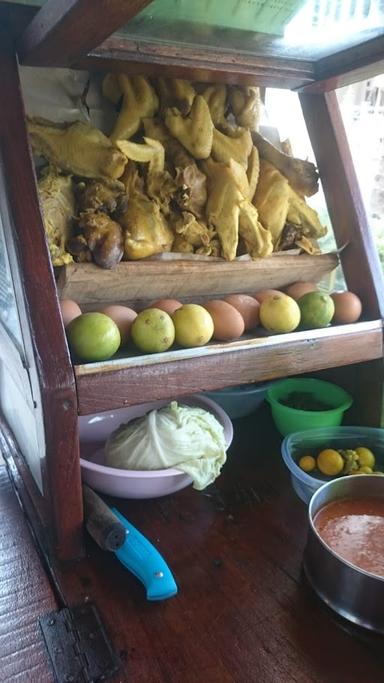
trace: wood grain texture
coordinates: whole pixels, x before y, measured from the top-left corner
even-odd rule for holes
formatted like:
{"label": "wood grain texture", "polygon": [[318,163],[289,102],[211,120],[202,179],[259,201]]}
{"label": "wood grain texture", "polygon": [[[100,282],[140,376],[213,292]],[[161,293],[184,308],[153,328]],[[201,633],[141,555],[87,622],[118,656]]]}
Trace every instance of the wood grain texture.
{"label": "wood grain texture", "polygon": [[177,360],[177,352],[173,352],[172,362],[167,362],[167,353],[158,356],[159,360],[146,356],[130,366],[123,359],[102,364],[86,365],[75,367],[78,396],[78,408],[81,415],[158,399],[176,397],[205,390],[211,390],[227,386],[316,371],[325,368],[347,365],[383,357],[382,321],[372,322],[340,327],[336,336],[337,328],[303,333],[294,333],[246,342],[248,348],[241,348],[242,342],[214,346],[209,354],[200,349],[197,356]]}
{"label": "wood grain texture", "polygon": [[24,516],[7,475],[5,465],[0,465],[0,516],[1,520],[0,541],[0,550],[1,556],[0,573],[0,677],[2,682],[19,683],[52,683],[53,677],[47,657],[38,622],[39,617],[57,608],[56,601],[25,521]]}
{"label": "wood grain texture", "polygon": [[384,67],[384,35],[383,35],[367,41],[359,45],[341,51],[329,56],[316,61],[314,66],[315,74],[315,79],[313,83],[303,87],[301,91],[311,93],[327,92],[357,82],[367,80],[383,73]]}
{"label": "wood grain texture", "polygon": [[100,0],[96,3],[92,0],[47,0],[32,20],[17,43],[17,49],[19,57],[22,63],[30,65],[51,66],[70,66],[93,48],[98,46],[106,38],[124,23],[128,21],[149,4],[151,0]]}
{"label": "wood grain texture", "polygon": [[382,271],[378,255],[369,226],[340,111],[335,93],[301,94],[300,99],[312,145],[317,162],[328,208],[338,246],[348,245],[341,253],[340,257],[348,288],[354,292],[361,298],[366,315],[374,317],[384,317],[384,284]]}
{"label": "wood grain texture", "polygon": [[146,602],[143,586],[109,554],[100,552],[95,544],[89,543],[87,560],[82,560],[73,571],[57,570],[56,576],[70,605],[91,598],[97,606],[123,664],[115,682],[156,683],[360,683],[382,683],[383,664],[382,639],[363,634],[339,620],[318,601],[302,577],[301,563],[307,528],[307,509],[292,491],[289,475],[280,456],[280,438],[271,426],[268,408],[255,415],[236,421],[234,440],[221,476],[214,485],[200,493],[190,487],[163,499],[135,501],[110,500],[162,553],[174,574],[179,590],[175,598],[157,603]]}
{"label": "wood grain texture", "polygon": [[338,265],[338,254],[324,254],[316,256],[302,255],[287,255],[283,252],[267,258],[250,261],[227,262],[223,261],[163,260],[122,262],[110,270],[103,269],[91,263],[71,264],[62,268],[58,282],[58,288],[61,298],[72,298],[80,304],[128,303],[133,302],[142,303],[161,298],[172,297],[179,298],[183,301],[192,301],[197,297],[211,297],[236,293],[254,293],[266,288],[279,288],[298,281],[318,281]]}
{"label": "wood grain texture", "polygon": [[244,54],[235,51],[231,52],[180,45],[164,44],[164,42],[137,41],[112,36],[77,62],[76,67],[92,70],[113,71],[152,76],[161,76],[183,78],[205,82],[224,82],[230,84],[241,83],[245,84],[285,88],[297,88],[313,81],[314,75],[313,63],[309,61]]}
{"label": "wood grain texture", "polygon": [[47,512],[53,531],[53,546],[58,553],[68,557],[72,557],[80,552],[81,544],[82,509],[77,427],[77,405],[75,381],[61,320],[55,285],[38,199],[32,160],[27,135],[16,60],[7,47],[8,41],[4,38],[1,43],[0,58],[0,69],[4,96],[0,112],[0,144],[7,182],[8,195],[15,232],[15,245],[22,277],[23,289],[21,293],[26,302],[43,407],[46,451],[42,466],[43,470],[44,493],[47,500]]}

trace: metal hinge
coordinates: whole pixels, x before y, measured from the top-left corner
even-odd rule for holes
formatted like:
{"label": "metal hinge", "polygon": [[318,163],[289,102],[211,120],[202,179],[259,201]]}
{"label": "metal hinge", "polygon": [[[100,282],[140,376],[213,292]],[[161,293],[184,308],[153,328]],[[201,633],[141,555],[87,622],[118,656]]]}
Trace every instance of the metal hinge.
{"label": "metal hinge", "polygon": [[109,641],[106,634],[96,607],[91,603],[85,603],[69,609],[64,608],[57,612],[52,612],[40,618],[39,622],[54,671],[56,683],[94,683],[105,681],[118,671],[120,662]]}

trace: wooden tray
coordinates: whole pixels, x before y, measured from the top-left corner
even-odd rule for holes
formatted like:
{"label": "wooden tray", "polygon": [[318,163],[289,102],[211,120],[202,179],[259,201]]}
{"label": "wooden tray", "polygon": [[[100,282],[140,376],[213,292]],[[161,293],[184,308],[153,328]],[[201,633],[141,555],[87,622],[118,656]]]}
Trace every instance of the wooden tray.
{"label": "wooden tray", "polygon": [[312,281],[317,282],[339,265],[338,255],[334,253],[316,255],[276,253],[270,257],[253,261],[228,261],[156,260],[123,262],[111,270],[104,270],[94,264],[71,264],[63,267],[58,278],[58,289],[60,298],[72,298],[80,304],[87,304],[90,308],[111,303],[128,303],[144,304],[158,298],[172,297],[186,302],[221,296],[233,293],[253,293],[266,288],[281,288],[297,281]]}

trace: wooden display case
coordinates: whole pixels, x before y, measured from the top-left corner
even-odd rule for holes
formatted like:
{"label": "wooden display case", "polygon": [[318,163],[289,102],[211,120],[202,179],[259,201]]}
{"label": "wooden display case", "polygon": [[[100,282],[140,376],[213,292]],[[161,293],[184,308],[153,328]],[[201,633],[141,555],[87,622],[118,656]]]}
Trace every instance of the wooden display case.
{"label": "wooden display case", "polygon": [[[159,26],[155,23],[160,2],[110,0],[97,8],[86,0],[51,0],[23,5],[0,1],[0,71],[2,79],[2,102],[0,110],[0,152],[3,180],[0,197],[14,290],[25,340],[28,336],[31,352],[16,359],[1,358],[6,368],[20,367],[19,386],[24,385],[46,443],[41,456],[41,481],[39,486],[20,450],[17,427],[2,418],[1,447],[14,460],[11,469],[37,531],[50,553],[61,559],[72,559],[82,554],[82,506],[77,415],[209,389],[349,365],[355,386],[370,385],[370,409],[361,413],[364,421],[378,424],[381,414],[384,296],[381,270],[365,213],[335,93],[337,87],[380,73],[383,67],[384,30],[382,23],[344,38],[341,44],[329,44],[300,50],[264,33],[229,27],[203,32],[204,23],[193,22],[194,33],[185,18]],[[348,245],[339,255],[348,287],[362,298],[365,319],[355,324],[278,336],[245,339],[229,344],[213,344],[198,350],[176,351],[153,357],[118,359],[103,363],[72,366],[59,311],[57,290],[42,223],[18,73],[18,64],[49,67],[67,66],[95,71],[113,71],[183,77],[209,82],[220,81],[293,89],[298,92],[321,178],[338,247]],[[61,291],[72,294],[75,278],[67,275],[61,283]],[[153,22],[138,13],[154,4]]]}

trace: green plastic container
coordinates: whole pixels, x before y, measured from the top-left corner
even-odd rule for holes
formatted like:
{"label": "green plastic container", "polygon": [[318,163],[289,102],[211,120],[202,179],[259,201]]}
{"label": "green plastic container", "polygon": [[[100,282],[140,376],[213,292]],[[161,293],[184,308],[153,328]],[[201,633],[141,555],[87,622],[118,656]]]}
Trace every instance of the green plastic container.
{"label": "green plastic container", "polygon": [[[332,427],[340,425],[345,411],[352,405],[353,399],[344,389],[332,383],[310,378],[292,378],[276,382],[267,389],[266,399],[270,404],[274,423],[281,434],[285,436],[294,432],[323,427]],[[315,399],[331,406],[329,410],[302,410],[285,405],[281,402],[294,392],[309,394]]]}

